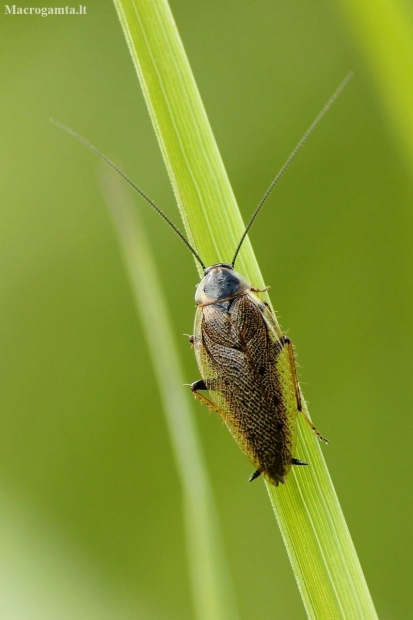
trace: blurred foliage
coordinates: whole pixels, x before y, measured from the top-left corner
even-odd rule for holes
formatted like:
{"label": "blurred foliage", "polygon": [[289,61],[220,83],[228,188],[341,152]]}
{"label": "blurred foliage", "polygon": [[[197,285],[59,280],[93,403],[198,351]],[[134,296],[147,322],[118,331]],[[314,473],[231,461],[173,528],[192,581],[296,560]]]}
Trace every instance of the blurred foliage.
{"label": "blurred foliage", "polygon": [[[88,2],[88,16],[70,17],[1,16],[1,223],[0,228],[2,433],[0,441],[2,562],[0,616],[14,620],[179,619],[192,617],[184,541],[180,488],[154,377],[113,230],[97,181],[98,164],[91,154],[48,123],[50,115],[70,124],[113,158],[178,222],[176,206],[113,6],[96,0]],[[357,74],[345,95],[317,131],[258,220],[251,238],[282,323],[297,345],[304,389],[315,423],[332,442],[324,452],[381,619],[410,618],[411,532],[413,501],[408,491],[413,468],[409,459],[412,425],[407,389],[412,369],[411,341],[412,185],[387,108],[379,97],[376,78],[341,12],[322,2],[256,3],[171,1],[171,5],[242,212],[247,217],[289,151],[339,81],[351,69]],[[268,618],[275,615],[302,620],[305,616],[282,543],[273,536],[274,522],[262,484],[246,485],[250,467],[218,420],[201,408],[193,408],[213,481],[242,618]],[[197,275],[191,258],[167,229],[142,204],[142,212],[164,282],[177,335],[191,331]],[[184,337],[180,345],[188,383],[199,376]]]}

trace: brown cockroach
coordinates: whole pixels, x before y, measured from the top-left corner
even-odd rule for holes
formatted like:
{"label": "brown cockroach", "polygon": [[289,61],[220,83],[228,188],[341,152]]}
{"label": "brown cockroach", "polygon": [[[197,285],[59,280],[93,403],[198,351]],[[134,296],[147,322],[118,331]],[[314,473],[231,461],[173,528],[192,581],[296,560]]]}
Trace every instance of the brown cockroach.
{"label": "brown cockroach", "polygon": [[[190,340],[194,347],[197,362],[202,378],[190,385],[195,396],[214,410],[221,416],[241,449],[257,469],[250,477],[250,482],[261,474],[274,485],[282,483],[293,465],[307,465],[304,461],[295,458],[298,412],[302,413],[301,394],[297,378],[294,355],[290,339],[282,333],[276,318],[269,305],[259,299],[257,293],[267,291],[254,288],[244,277],[234,271],[232,264],[222,263],[205,268],[204,277],[197,288],[195,297],[197,305],[194,333]],[[198,390],[208,390],[211,399],[200,394]],[[321,437],[307,417],[305,417],[317,434]]]}
{"label": "brown cockroach", "polygon": [[[274,179],[255,210],[240,240],[231,263],[220,263],[207,267],[183,234],[152,200],[111,161],[83,137],[59,122],[53,121],[74,136],[102,158],[124,178],[164,219],[190,250],[203,269],[204,275],[196,290],[195,300],[197,305],[193,335],[189,339],[194,348],[201,379],[192,383],[190,387],[195,397],[219,414],[241,449],[256,469],[250,477],[250,482],[261,475],[275,486],[284,482],[293,465],[308,465],[295,457],[297,434],[297,416],[301,413],[320,440],[324,439],[303,411],[301,390],[298,382],[294,352],[290,339],[282,332],[275,315],[268,303],[257,296],[269,289],[256,289],[248,280],[234,270],[236,259],[243,243],[258,213],[290,163],[352,76],[350,73],[344,80],[304,134]],[[199,392],[207,390],[209,398]]]}

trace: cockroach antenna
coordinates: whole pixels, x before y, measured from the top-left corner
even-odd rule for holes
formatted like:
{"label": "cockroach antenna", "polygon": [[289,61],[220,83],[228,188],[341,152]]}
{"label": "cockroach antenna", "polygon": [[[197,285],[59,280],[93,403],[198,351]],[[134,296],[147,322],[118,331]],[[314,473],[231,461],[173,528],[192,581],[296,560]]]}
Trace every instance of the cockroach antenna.
{"label": "cockroach antenna", "polygon": [[123,179],[137,191],[166,222],[178,236],[188,248],[205,271],[205,265],[195,250],[183,234],[177,227],[147,194],[146,194],[112,161],[100,151],[95,146],[82,136],[69,127],[51,117],[50,121],[71,135],[97,155],[116,171]]}
{"label": "cockroach antenna", "polygon": [[254,211],[248,223],[235,252],[231,265],[234,267],[238,254],[247,235],[258,214],[273,190],[297,154],[303,146],[311,134],[346,86],[354,74],[351,71],[342,81],[334,93],[319,113],[303,135],[277,174]]}

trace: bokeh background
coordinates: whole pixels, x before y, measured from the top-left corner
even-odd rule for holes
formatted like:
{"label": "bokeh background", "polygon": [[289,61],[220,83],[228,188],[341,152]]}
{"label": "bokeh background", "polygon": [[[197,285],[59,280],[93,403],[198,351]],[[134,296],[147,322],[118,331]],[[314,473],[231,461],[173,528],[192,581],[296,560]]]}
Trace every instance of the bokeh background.
{"label": "bokeh background", "polygon": [[[1,372],[0,497],[0,617],[6,620],[180,620],[194,617],[186,561],[181,491],[147,348],[98,178],[100,162],[82,146],[49,123],[51,115],[81,132],[112,158],[177,221],[178,212],[112,2],[88,0],[86,17],[1,16],[0,191]],[[410,403],[412,365],[412,186],[407,165],[367,57],[339,5],[322,1],[256,2],[171,0],[171,5],[242,212],[246,219],[299,137],[348,71],[357,75],[300,154],[255,225],[251,237],[276,308],[297,347],[305,394],[316,424],[331,441],[324,452],[380,617],[387,620],[411,618],[412,532],[412,413]],[[304,620],[305,614],[262,482],[246,485],[251,468],[219,421],[195,404],[193,412],[205,451],[242,618]],[[157,260],[188,382],[199,378],[194,359],[182,334],[191,332],[197,274],[185,248],[143,203],[138,203]]]}

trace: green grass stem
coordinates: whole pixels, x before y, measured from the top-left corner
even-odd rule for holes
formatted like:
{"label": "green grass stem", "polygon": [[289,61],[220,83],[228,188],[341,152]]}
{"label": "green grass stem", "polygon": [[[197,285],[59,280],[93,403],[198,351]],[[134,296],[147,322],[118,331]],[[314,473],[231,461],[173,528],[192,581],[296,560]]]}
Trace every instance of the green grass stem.
{"label": "green grass stem", "polygon": [[[189,239],[207,264],[230,260],[244,228],[242,220],[171,12],[166,0],[114,0],[117,11],[141,85]],[[266,486],[291,562],[300,592],[309,618],[316,620],[369,620],[378,618],[318,442],[305,423],[300,420],[297,456],[311,463],[310,467],[294,470],[283,487]],[[257,286],[264,286],[263,280],[248,239],[241,251],[237,268]]]}

